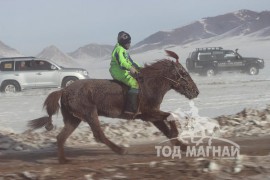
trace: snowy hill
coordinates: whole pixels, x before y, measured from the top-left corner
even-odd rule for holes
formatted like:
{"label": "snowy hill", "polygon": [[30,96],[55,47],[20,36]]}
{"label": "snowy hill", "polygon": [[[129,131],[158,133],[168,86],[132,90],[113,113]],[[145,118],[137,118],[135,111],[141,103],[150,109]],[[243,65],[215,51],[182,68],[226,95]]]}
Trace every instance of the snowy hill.
{"label": "snowy hill", "polygon": [[114,47],[115,46],[108,45],[90,44],[79,48],[75,51],[69,54],[71,56],[76,59],[85,59],[98,58],[102,58],[110,56],[111,53]]}
{"label": "snowy hill", "polygon": [[45,48],[42,52],[37,55],[37,57],[42,58],[49,59],[60,65],[64,66],[65,67],[71,67],[75,65],[76,64],[72,58],[73,57],[71,57],[64,53],[55,46],[51,45],[51,46]]}
{"label": "snowy hill", "polygon": [[14,57],[25,56],[21,54],[21,53],[14,49],[8,46],[2,42],[0,40],[0,57]]}
{"label": "snowy hill", "polygon": [[[269,42],[270,38],[270,11],[256,12],[248,10],[241,10],[213,17],[203,18],[188,25],[168,31],[159,31],[151,35],[133,46],[130,52],[139,56],[143,56],[146,51],[150,53],[154,51],[163,53],[163,49],[171,49],[175,47],[191,47],[191,46],[202,47],[209,46],[209,43],[224,47],[224,41],[229,42],[231,41],[238,42],[233,39],[237,38],[246,39],[245,42],[249,42],[244,46],[249,46],[250,42],[263,41]],[[94,44],[92,43],[79,48],[71,53],[64,53],[54,46],[50,46],[44,49],[41,53],[36,56],[40,57],[50,59],[64,66],[73,66],[74,62],[81,64],[91,62],[92,64],[101,59],[104,60],[109,60],[114,46],[110,45]],[[0,57],[15,56],[24,56],[18,52],[18,51],[7,46],[0,41]],[[229,43],[228,48],[236,49],[232,47],[233,43]],[[161,55],[159,54],[154,54],[154,57]],[[102,62],[107,64],[107,62]],[[189,51],[194,49],[192,48]]]}
{"label": "snowy hill", "polygon": [[[172,45],[182,45],[203,39],[206,39],[214,37],[221,36],[224,38],[238,36],[254,34],[254,33],[262,38],[266,37],[270,35],[270,11],[264,11],[259,13],[248,10],[240,10],[235,12],[217,16],[204,18],[200,20],[185,26],[174,29],[170,31],[160,31],[151,35],[142,41],[138,43],[133,47],[132,52],[137,53],[155,49],[160,49],[165,46]],[[259,33],[256,34],[256,32],[261,32]]]}

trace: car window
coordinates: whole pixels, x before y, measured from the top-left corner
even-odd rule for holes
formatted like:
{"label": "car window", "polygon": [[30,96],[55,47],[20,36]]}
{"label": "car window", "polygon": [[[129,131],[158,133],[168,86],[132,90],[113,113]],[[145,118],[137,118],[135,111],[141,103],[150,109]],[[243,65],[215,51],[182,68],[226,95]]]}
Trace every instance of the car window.
{"label": "car window", "polygon": [[35,68],[33,69],[38,70],[52,70],[51,66],[52,64],[46,61],[42,60],[39,60],[35,61]]}
{"label": "car window", "polygon": [[207,60],[212,59],[211,56],[211,52],[199,52],[198,56],[198,60]]}
{"label": "car window", "polygon": [[16,61],[15,68],[16,71],[26,71],[33,70],[33,66],[31,61],[30,60],[24,61],[26,60],[22,60],[20,61]]}
{"label": "car window", "polygon": [[0,67],[0,71],[13,71],[14,69],[14,61],[3,61],[5,62],[1,62]]}
{"label": "car window", "polygon": [[215,59],[219,60],[223,59],[224,56],[223,51],[213,51],[212,53],[213,59]]}

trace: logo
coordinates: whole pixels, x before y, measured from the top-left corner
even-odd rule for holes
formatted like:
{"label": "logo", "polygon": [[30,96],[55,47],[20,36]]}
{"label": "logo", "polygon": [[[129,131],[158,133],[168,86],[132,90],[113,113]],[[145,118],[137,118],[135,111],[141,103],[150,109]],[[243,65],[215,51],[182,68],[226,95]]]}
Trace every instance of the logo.
{"label": "logo", "polygon": [[[190,107],[190,111],[184,112],[180,109],[178,109],[170,115],[167,119],[169,121],[176,121],[181,128],[179,129],[180,135],[176,139],[187,145],[185,147],[175,146],[171,146],[167,145],[169,140],[170,141],[174,139],[165,140],[159,143],[155,146],[156,151],[158,157],[171,157],[172,159],[177,158],[187,157],[196,158],[223,158],[230,159],[238,157],[240,154],[240,146],[236,143],[228,139],[220,137],[222,133],[219,125],[216,121],[212,119],[207,117],[203,117],[199,116],[198,112],[198,108],[195,106],[193,101],[189,102]],[[185,151],[181,150],[185,148]]]}

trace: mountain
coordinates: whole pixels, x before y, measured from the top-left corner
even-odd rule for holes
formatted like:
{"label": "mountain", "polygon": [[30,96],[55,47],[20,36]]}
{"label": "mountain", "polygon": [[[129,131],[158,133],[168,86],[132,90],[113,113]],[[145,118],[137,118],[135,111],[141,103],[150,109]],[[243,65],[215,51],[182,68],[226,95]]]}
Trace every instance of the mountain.
{"label": "mountain", "polygon": [[8,46],[2,42],[0,40],[0,57],[16,57],[25,56],[21,54],[21,53],[14,49]]}
{"label": "mountain", "polygon": [[76,59],[81,59],[96,58],[102,58],[110,56],[111,53],[114,47],[115,46],[108,45],[90,44],[79,48],[75,51],[71,53],[69,53],[70,56]]}
{"label": "mountain", "polygon": [[164,46],[175,45],[182,45],[202,39],[206,39],[223,35],[223,37],[244,36],[255,34],[261,37],[265,37],[270,35],[270,11],[256,12],[248,10],[240,10],[235,12],[217,16],[204,18],[198,21],[196,21],[188,25],[174,29],[170,31],[160,31],[153,34],[148,37],[142,41],[134,45],[131,51],[134,53],[144,52],[150,50],[163,48]]}
{"label": "mountain", "polygon": [[73,66],[75,63],[73,59],[68,55],[60,51],[56,46],[52,45],[42,50],[42,52],[37,55],[37,57],[42,58],[48,59],[51,60],[60,65],[67,67]]}

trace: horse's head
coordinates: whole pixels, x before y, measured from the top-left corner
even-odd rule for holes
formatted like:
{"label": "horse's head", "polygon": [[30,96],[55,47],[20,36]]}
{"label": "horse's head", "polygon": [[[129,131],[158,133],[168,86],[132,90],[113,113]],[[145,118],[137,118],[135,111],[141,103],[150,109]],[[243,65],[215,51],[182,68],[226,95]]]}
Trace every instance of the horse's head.
{"label": "horse's head", "polygon": [[170,70],[169,68],[165,74],[164,72],[164,78],[166,78],[169,82],[170,80],[171,88],[173,89],[177,92],[178,92],[184,95],[186,98],[191,99],[198,97],[199,91],[196,85],[193,80],[185,69],[180,63],[178,60],[179,59],[177,54],[171,51],[166,50],[167,55],[176,59],[176,62],[172,61],[171,60]]}
{"label": "horse's head", "polygon": [[166,51],[169,56],[175,58],[177,62],[167,59],[160,60],[152,64],[148,65],[146,63],[145,67],[140,71],[139,79],[143,79],[143,85],[146,91],[150,92],[151,91],[146,89],[148,88],[152,88],[154,92],[158,90],[160,92],[156,94],[165,94],[168,90],[173,89],[178,92],[182,94],[189,99],[192,99],[198,96],[199,92],[199,91],[196,85],[188,73],[183,66],[179,63],[177,54],[171,51]]}

